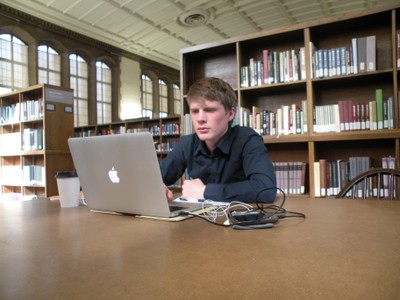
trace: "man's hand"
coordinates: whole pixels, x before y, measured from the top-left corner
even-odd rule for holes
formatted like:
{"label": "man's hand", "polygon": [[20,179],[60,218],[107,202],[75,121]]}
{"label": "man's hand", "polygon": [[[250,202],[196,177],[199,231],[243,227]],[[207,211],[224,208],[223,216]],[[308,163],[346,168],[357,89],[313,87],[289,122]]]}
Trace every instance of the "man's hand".
{"label": "man's hand", "polygon": [[165,185],[165,189],[166,195],[168,200],[170,201],[174,200],[174,196],[172,191],[166,186]]}
{"label": "man's hand", "polygon": [[205,187],[206,187],[203,182],[199,179],[193,179],[191,180],[185,180],[182,186],[182,196],[188,199],[204,199],[204,195]]}

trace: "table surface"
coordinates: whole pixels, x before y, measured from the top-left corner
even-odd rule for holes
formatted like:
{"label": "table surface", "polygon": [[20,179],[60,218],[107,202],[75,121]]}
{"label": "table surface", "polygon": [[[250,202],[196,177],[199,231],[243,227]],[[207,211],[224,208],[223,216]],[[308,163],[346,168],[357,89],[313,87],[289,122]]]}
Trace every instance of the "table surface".
{"label": "table surface", "polygon": [[294,198],[286,200],[285,209],[306,213],[307,219],[284,219],[273,229],[251,230],[235,230],[231,228],[216,226],[197,218],[176,222],[139,219],[129,216],[117,216],[90,212],[88,208],[81,206],[77,208],[60,208],[59,203],[45,199],[16,203],[0,203],[0,299],[229,299],[400,299],[400,201],[347,200]]}

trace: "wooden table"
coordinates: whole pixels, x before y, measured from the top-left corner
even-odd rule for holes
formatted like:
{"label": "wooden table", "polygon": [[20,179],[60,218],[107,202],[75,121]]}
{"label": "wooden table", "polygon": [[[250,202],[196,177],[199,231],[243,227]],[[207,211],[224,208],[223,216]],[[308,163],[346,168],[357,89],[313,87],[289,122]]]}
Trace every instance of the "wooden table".
{"label": "wooden table", "polygon": [[86,207],[72,208],[60,208],[59,203],[44,199],[19,203],[0,203],[0,299],[325,299],[400,299],[400,201],[376,201],[296,198],[287,200],[285,208],[305,213],[308,219],[282,220],[274,229],[252,230],[238,230],[216,226],[196,218],[177,223],[139,219],[128,216],[108,215],[90,212]]}

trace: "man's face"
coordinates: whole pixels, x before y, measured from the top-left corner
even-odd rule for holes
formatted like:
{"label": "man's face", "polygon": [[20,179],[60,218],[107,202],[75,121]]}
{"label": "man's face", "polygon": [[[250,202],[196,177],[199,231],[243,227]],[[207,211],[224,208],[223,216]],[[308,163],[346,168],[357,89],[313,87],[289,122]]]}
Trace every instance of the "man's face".
{"label": "man's face", "polygon": [[195,131],[199,138],[201,140],[205,142],[210,151],[214,150],[218,143],[226,132],[229,126],[229,122],[233,120],[235,112],[234,108],[227,112],[226,112],[224,107],[219,101],[212,101],[205,99],[200,99],[199,101],[195,100],[189,101],[189,108],[193,126]]}

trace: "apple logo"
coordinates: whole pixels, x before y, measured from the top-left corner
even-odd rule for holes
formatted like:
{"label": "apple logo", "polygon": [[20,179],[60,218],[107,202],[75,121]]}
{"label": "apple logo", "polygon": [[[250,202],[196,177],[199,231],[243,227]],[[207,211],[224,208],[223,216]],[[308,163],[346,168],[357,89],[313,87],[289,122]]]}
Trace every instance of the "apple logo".
{"label": "apple logo", "polygon": [[119,183],[120,179],[118,176],[118,172],[113,166],[112,169],[108,171],[108,175],[112,183]]}

